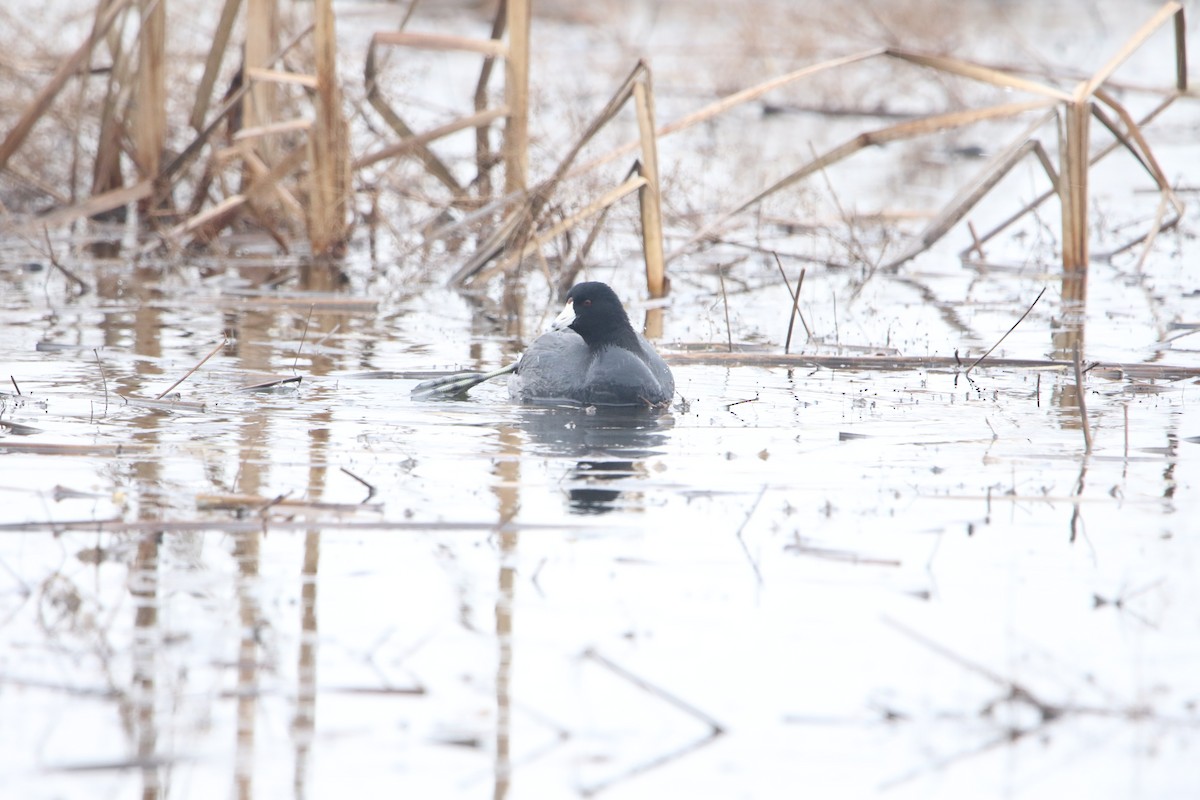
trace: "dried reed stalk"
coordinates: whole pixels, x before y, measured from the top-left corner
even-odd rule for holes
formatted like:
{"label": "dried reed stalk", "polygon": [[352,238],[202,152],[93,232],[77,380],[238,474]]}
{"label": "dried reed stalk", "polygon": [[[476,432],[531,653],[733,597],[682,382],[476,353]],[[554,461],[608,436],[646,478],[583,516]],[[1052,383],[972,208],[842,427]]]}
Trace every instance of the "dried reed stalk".
{"label": "dried reed stalk", "polygon": [[494,39],[482,39],[449,35],[411,32],[405,31],[385,31],[374,34],[374,44],[383,45],[402,46],[415,49],[423,49],[443,51],[462,51],[479,53],[493,57],[505,57],[508,48],[501,42]]}
{"label": "dried reed stalk", "polygon": [[[639,62],[597,115],[576,143],[561,160],[551,176],[524,195],[524,203],[508,213],[498,228],[478,247],[473,255],[451,278],[451,283],[458,284],[476,278],[484,266],[516,243],[521,243],[522,253],[545,206],[571,168],[579,153],[633,96],[635,84],[645,71],[645,63]],[[516,264],[520,258],[508,258],[503,261],[507,268]],[[498,271],[492,268],[486,272],[490,276]]]}
{"label": "dried reed stalk", "polygon": [[[270,68],[272,55],[275,51],[278,32],[276,0],[247,0],[244,57],[244,72],[256,68]],[[276,89],[270,82],[252,83],[245,75],[243,79],[250,87],[243,99],[242,112],[242,127],[256,127],[270,123],[276,116]],[[273,161],[273,143],[268,140],[260,143],[264,158],[269,162]]]}
{"label": "dried reed stalk", "polygon": [[526,188],[528,169],[528,126],[531,0],[506,0],[507,27],[509,39],[505,63],[505,100],[510,112],[506,120],[503,149],[505,166],[505,180],[506,192],[522,191]]}
{"label": "dried reed stalk", "polygon": [[[986,244],[1027,214],[1039,207],[1049,198],[1057,195],[1057,173],[1053,166],[1043,155],[1039,155],[1054,184],[1051,189],[1042,193],[986,232],[978,237],[978,241],[971,246],[964,254],[970,250]],[[1144,127],[1174,103],[1178,96],[1169,96],[1145,115],[1136,123],[1138,127]],[[1120,136],[1118,139],[1101,148],[1089,158],[1089,166],[1094,165],[1119,148],[1124,142]],[[1039,146],[1037,152],[1044,153]]]}
{"label": "dried reed stalk", "polygon": [[[1054,117],[1054,112],[1050,111],[1038,118],[1006,148],[993,156],[975,179],[966,184],[902,254],[884,266],[885,271],[895,269],[923,252],[939,240],[956,224],[1006,175],[1028,154],[1035,153],[1057,191],[1058,174],[1041,144],[1032,135]],[[978,240],[973,247],[981,247],[983,242]]]}
{"label": "dried reed stalk", "polygon": [[216,30],[214,31],[205,66],[197,91],[189,122],[190,126],[198,132],[203,129],[212,93],[238,13],[241,8],[242,0],[225,0]]}
{"label": "dried reed stalk", "polygon": [[665,272],[662,219],[652,82],[649,65],[643,62],[645,68],[634,84],[634,99],[641,141],[642,158],[637,172],[645,179],[645,183],[639,190],[639,202],[642,226],[643,246],[647,285],[650,296],[657,299],[665,296],[669,287]]}
{"label": "dried reed stalk", "polygon": [[[877,356],[784,354],[777,352],[728,352],[714,349],[701,352],[686,352],[664,353],[664,359],[671,365],[730,365],[789,368],[817,367],[871,371],[902,371],[918,369],[937,370],[955,373],[963,370],[963,362],[955,356]],[[1200,378],[1200,366],[1112,362],[1096,362],[1087,370],[1090,375],[1100,375],[1113,380],[1178,380]],[[1073,370],[1073,361],[1069,359],[1037,359],[993,358],[986,361],[985,368],[1048,370],[1065,373]]]}
{"label": "dried reed stalk", "polygon": [[530,236],[523,246],[510,252],[505,257],[477,273],[477,279],[486,280],[494,275],[508,271],[521,260],[533,253],[562,233],[573,228],[583,220],[605,210],[626,196],[645,187],[646,179],[639,174],[629,176],[623,183],[610,190],[581,210],[534,236]]}
{"label": "dried reed stalk", "polygon": [[312,90],[319,90],[319,81],[318,76],[258,67],[245,69],[245,77],[254,82],[267,82],[281,84],[299,85]]}
{"label": "dried reed stalk", "polygon": [[[707,121],[735,107],[755,100],[774,90],[801,79],[832,69],[876,57],[885,52],[884,48],[876,48],[846,56],[820,62],[768,80],[726,96],[681,118],[660,127],[656,132],[660,138],[686,129]],[[580,166],[576,174],[584,173],[638,149],[641,139],[631,141]]]}
{"label": "dried reed stalk", "polygon": [[317,83],[315,121],[309,137],[310,191],[307,207],[308,234],[312,255],[324,257],[339,253],[344,247],[349,231],[347,212],[352,207],[348,126],[343,114],[336,65],[336,26],[331,0],[314,0],[314,32],[315,68]]}
{"label": "dried reed stalk", "polygon": [[138,34],[138,65],[135,75],[136,85],[130,132],[133,144],[132,156],[140,177],[151,178],[158,175],[166,139],[166,13],[165,0],[139,0],[141,23]]}
{"label": "dried reed stalk", "polygon": [[77,74],[90,57],[95,46],[107,33],[114,23],[133,0],[110,0],[107,5],[101,5],[89,37],[69,56],[61,62],[50,80],[44,85],[0,144],[0,169],[6,167],[10,158],[24,142],[36,123],[45,113],[68,80]]}
{"label": "dried reed stalk", "polygon": [[[253,190],[246,192],[252,209],[268,198],[266,188],[271,189],[270,193],[286,210],[295,221],[300,222],[305,221],[305,208],[281,182],[283,178],[300,166],[304,162],[285,159],[279,162],[291,167],[285,171],[276,171],[279,165],[268,167],[254,151],[247,148],[236,148],[232,151],[242,159],[243,165],[251,180],[256,184]],[[258,183],[265,178],[269,182],[265,185]],[[295,158],[297,151],[290,154]]]}
{"label": "dried reed stalk", "polygon": [[697,243],[707,240],[717,230],[732,218],[774,194],[842,160],[867,147],[964,126],[988,119],[1008,117],[1045,108],[1054,101],[1048,100],[1035,100],[931,116],[862,133],[811,160],[710,223],[666,257],[668,263],[681,255]]}
{"label": "dried reed stalk", "polygon": [[[491,197],[492,191],[490,172],[496,162],[490,143],[490,125],[482,124],[475,127],[476,147],[476,166],[477,174],[475,182],[479,197]],[[485,56],[483,61],[473,97],[474,109],[477,117],[487,110],[488,94],[488,86],[496,61],[496,56]],[[490,38],[499,42],[503,37],[507,21],[507,0],[501,0],[497,7]],[[508,111],[505,105],[506,116]]]}
{"label": "dried reed stalk", "polygon": [[1088,125],[1091,115],[1091,103],[1086,101],[1066,103],[1060,123],[1060,174],[1058,183],[1062,220],[1061,240],[1063,269],[1062,296],[1066,302],[1081,302],[1085,299],[1088,256],[1087,224],[1088,220]]}
{"label": "dried reed stalk", "polygon": [[479,131],[485,130],[490,122],[508,115],[507,106],[500,106],[439,126],[424,133],[409,136],[401,141],[386,146],[378,150],[360,157],[353,162],[353,169],[358,170],[372,165],[378,162],[399,156],[421,148],[431,142],[464,129],[473,128]]}
{"label": "dried reed stalk", "polygon": [[66,224],[80,218],[97,216],[148,198],[154,194],[154,183],[149,180],[143,180],[131,186],[121,187],[99,194],[95,194],[80,203],[56,209],[30,222],[13,227],[11,231],[19,231],[29,228],[53,227]]}
{"label": "dried reed stalk", "polygon": [[[895,47],[860,55],[860,59],[879,54],[1009,89],[1034,93],[1045,99],[929,117],[865,133],[817,157],[708,225],[667,257],[668,262],[699,242],[709,239],[718,228],[736,215],[782,189],[867,146],[1054,105],[1060,108],[1060,166],[1056,172],[1040,144],[1029,139],[1037,125],[997,157],[983,174],[964,189],[923,233],[920,240],[889,266],[894,267],[925,250],[971,209],[1020,159],[1032,151],[1039,158],[1055,188],[971,246],[975,249],[1053,193],[1059,194],[1062,214],[1063,299],[1081,301],[1086,297],[1087,237],[1087,181],[1089,164],[1088,121],[1095,114],[1150,173],[1181,214],[1182,206],[1174,195],[1135,122],[1120,104],[1103,92],[1103,83],[1160,27],[1173,18],[1175,27],[1176,93],[1186,92],[1186,43],[1183,8],[1178,2],[1168,2],[1133,34],[1111,60],[1070,93],[996,69],[951,58],[921,54]],[[1096,108],[1093,97],[1116,110],[1129,135],[1123,135]]]}
{"label": "dried reed stalk", "polygon": [[99,129],[92,169],[91,194],[106,193],[123,185],[124,179],[121,167],[121,159],[129,133],[127,129],[130,121],[124,118],[124,112],[130,101],[128,90],[133,83],[134,66],[123,37],[111,35],[105,38],[111,56],[111,66],[106,75],[105,97],[100,110],[98,124]]}
{"label": "dried reed stalk", "polygon": [[376,80],[377,74],[376,60],[378,46],[395,43],[395,33],[383,32],[374,35],[369,46],[364,66],[364,82],[368,101],[388,126],[405,142],[413,142],[412,148],[425,167],[426,171],[445,186],[456,196],[462,195],[464,190],[447,166],[422,142],[416,140],[417,135],[401,118],[385,100]]}

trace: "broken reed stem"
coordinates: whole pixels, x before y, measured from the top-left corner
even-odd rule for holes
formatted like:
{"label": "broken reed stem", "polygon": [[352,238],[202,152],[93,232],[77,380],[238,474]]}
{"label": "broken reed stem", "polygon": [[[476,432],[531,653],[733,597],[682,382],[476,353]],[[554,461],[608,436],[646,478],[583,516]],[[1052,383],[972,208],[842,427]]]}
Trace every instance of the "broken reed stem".
{"label": "broken reed stem", "polygon": [[353,162],[353,169],[358,170],[384,160],[408,153],[413,150],[419,150],[425,145],[435,140],[467,128],[473,128],[477,131],[486,131],[491,122],[508,114],[508,106],[500,106],[495,108],[482,110],[478,113],[458,119],[420,134],[415,134],[360,157]]}
{"label": "broken reed stem", "polygon": [[1077,340],[1073,347],[1073,363],[1077,392],[1077,403],[1080,414],[1085,442],[1085,455],[1090,455],[1092,451],[1092,438],[1086,405],[1080,350]]}
{"label": "broken reed stem", "polygon": [[105,414],[107,414],[109,402],[109,397],[108,393],[106,376],[97,348],[93,348],[93,352],[102,378],[102,383],[104,392],[105,404],[104,408]]}
{"label": "broken reed stem", "polygon": [[367,488],[368,494],[360,504],[365,504],[370,501],[377,491],[376,487],[354,473],[344,467],[339,467],[340,471]]}
{"label": "broken reed stem", "polygon": [[16,392],[17,396],[21,396],[21,392],[17,383],[14,376],[10,375],[10,380],[12,383]]}
{"label": "broken reed stem", "polygon": [[223,336],[222,340],[199,362],[193,367],[182,377],[153,399],[160,400],[170,392],[186,380],[225,346],[228,341],[228,337]]}
{"label": "broken reed stem", "polygon": [[793,298],[792,312],[789,318],[789,325],[787,337],[785,344],[785,354],[788,354],[792,334],[794,325],[794,319],[799,316],[808,336],[811,341],[811,333],[798,307],[801,288],[806,274],[806,268],[802,268],[797,283],[796,289]]}
{"label": "broken reed stem", "polygon": [[812,339],[812,334],[798,307],[800,291],[807,269],[802,267],[795,292],[792,291],[780,259],[777,252],[771,251],[789,294],[792,296],[792,306],[785,343],[785,355],[790,354],[790,344],[793,333],[795,317],[799,316],[809,341]]}
{"label": "broken reed stem", "polygon": [[292,369],[295,373],[299,357],[303,347],[315,305],[311,303],[309,309],[306,319],[300,343],[295,356]]}
{"label": "broken reed stem", "polygon": [[719,264],[717,269],[722,297],[727,336],[727,346],[730,353],[733,351],[731,329],[726,289],[723,274],[723,267]]}
{"label": "broken reed stem", "polygon": [[1028,315],[1033,309],[1044,294],[1046,286],[1042,290],[1031,304],[1021,316],[999,340],[965,370],[964,374],[969,374],[971,370],[990,355],[1015,329]]}
{"label": "broken reed stem", "polygon": [[48,256],[52,266],[61,272],[78,288],[78,295],[87,294],[91,288],[87,283],[61,264],[56,257],[52,243],[48,233],[48,227],[43,225],[43,232],[47,247]]}

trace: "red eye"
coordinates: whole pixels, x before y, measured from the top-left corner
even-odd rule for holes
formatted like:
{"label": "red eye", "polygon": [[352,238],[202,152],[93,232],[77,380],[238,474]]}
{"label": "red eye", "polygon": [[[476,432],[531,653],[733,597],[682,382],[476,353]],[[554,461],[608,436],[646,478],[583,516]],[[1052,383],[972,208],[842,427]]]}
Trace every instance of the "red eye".
{"label": "red eye", "polygon": [[589,307],[592,305],[592,301],[589,299],[585,299],[582,304],[585,307]]}

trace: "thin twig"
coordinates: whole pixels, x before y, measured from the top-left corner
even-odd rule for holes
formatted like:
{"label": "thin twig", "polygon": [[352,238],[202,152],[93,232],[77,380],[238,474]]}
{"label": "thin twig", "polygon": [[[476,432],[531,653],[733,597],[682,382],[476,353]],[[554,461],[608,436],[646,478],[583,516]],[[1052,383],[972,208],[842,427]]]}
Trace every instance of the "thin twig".
{"label": "thin twig", "polygon": [[105,403],[104,411],[107,415],[108,407],[108,394],[106,376],[102,363],[99,357],[97,348],[93,348],[93,352],[95,356],[100,372],[102,379],[102,383],[104,391]]}
{"label": "thin twig", "polygon": [[1015,329],[1028,315],[1033,309],[1046,291],[1045,286],[1029,307],[1005,334],[990,348],[970,365],[967,369],[964,374],[969,374],[971,370],[991,354]]}
{"label": "thin twig", "polygon": [[358,482],[367,488],[368,494],[361,503],[367,503],[376,494],[376,487],[363,479],[344,467],[339,467],[340,471]]}
{"label": "thin twig", "polygon": [[1090,454],[1092,450],[1092,439],[1089,420],[1086,406],[1079,344],[1075,341],[1073,349],[1073,362],[1077,393],[1077,402],[1081,418],[1085,442],[1085,454]]}
{"label": "thin twig", "polygon": [[729,352],[733,352],[732,341],[732,337],[730,323],[727,297],[723,273],[723,267],[719,264],[717,268],[724,308],[724,314],[727,332],[727,343]]}
{"label": "thin twig", "polygon": [[[859,238],[853,223],[853,217],[847,213],[827,172],[824,164],[819,164],[819,171],[830,195],[840,218],[846,228],[848,240],[846,244],[850,257],[860,262],[866,269],[861,281],[855,288],[853,294],[857,296],[877,270],[882,254],[873,261],[869,258],[866,250]],[[820,163],[820,157],[811,141],[808,143],[813,163]]]}
{"label": "thin twig", "polygon": [[221,342],[181,378],[153,399],[160,400],[170,392],[186,380],[212,357],[218,353],[228,342],[228,338],[223,336]]}
{"label": "thin twig", "polygon": [[46,242],[48,255],[52,266],[62,272],[77,288],[79,296],[87,293],[92,289],[87,283],[65,267],[58,260],[56,256],[49,236],[47,227],[43,225],[43,231]]}
{"label": "thin twig", "polygon": [[795,292],[792,291],[777,251],[771,251],[785,284],[793,300],[792,307],[785,344],[785,355],[790,353],[790,343],[793,332],[795,319],[798,315],[810,342],[812,339],[812,332],[798,307],[799,295],[807,268],[802,268],[798,280]]}
{"label": "thin twig", "polygon": [[310,306],[303,331],[301,340],[295,356],[292,369],[296,373],[296,367],[298,363],[298,359],[305,341],[308,328],[315,305],[310,304]]}
{"label": "thin twig", "polygon": [[10,375],[10,379],[18,396],[22,394],[16,381],[14,376]]}
{"label": "thin twig", "polygon": [[757,392],[755,397],[740,400],[729,403],[726,406],[727,411],[731,410],[733,406],[734,406],[746,403],[755,402],[759,400]]}

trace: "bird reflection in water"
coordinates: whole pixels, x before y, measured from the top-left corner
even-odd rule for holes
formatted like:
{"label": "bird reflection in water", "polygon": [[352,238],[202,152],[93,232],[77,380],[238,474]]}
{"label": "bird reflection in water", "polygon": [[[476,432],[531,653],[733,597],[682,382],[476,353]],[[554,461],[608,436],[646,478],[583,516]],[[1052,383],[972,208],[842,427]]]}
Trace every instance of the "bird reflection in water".
{"label": "bird reflection in water", "polygon": [[645,460],[662,452],[674,423],[671,414],[643,409],[593,407],[589,409],[558,407],[524,407],[518,411],[520,427],[525,431],[536,454],[577,459],[565,480],[570,512],[578,514],[603,514],[618,508],[631,494],[629,482],[646,476]]}

